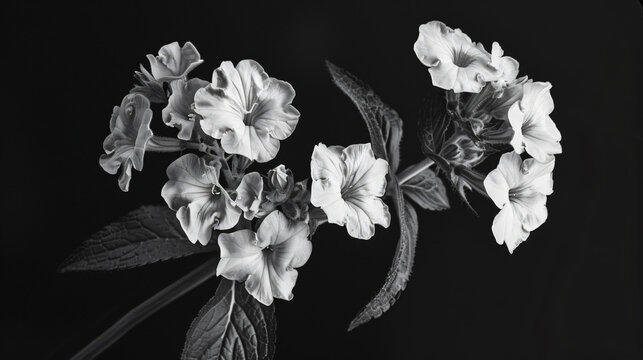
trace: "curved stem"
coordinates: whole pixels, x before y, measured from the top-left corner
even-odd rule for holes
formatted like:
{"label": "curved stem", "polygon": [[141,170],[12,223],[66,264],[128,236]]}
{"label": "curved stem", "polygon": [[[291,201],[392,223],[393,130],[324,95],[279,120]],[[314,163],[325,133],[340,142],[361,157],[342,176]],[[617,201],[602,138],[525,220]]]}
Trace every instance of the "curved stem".
{"label": "curved stem", "polygon": [[406,169],[398,175],[398,182],[400,186],[434,164],[434,161],[429,158],[425,158],[425,159],[414,165]]}
{"label": "curved stem", "polygon": [[198,286],[216,274],[216,266],[219,259],[215,257],[207,261],[189,273],[165,288],[131,310],[104,332],[72,357],[71,360],[89,359],[93,359],[100,354],[138,324],[167,305]]}

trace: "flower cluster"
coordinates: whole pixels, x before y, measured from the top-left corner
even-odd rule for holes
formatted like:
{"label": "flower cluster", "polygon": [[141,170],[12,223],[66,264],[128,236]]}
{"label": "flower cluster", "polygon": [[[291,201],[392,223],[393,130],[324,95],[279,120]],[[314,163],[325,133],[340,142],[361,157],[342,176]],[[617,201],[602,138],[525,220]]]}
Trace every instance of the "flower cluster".
{"label": "flower cluster", "polygon": [[[388,163],[382,159],[376,159],[369,143],[345,147],[321,145],[314,148],[311,164],[312,186],[309,191],[308,180],[295,181],[293,173],[281,163],[264,175],[246,170],[255,162],[268,162],[277,156],[281,142],[291,136],[299,121],[300,113],[292,104],[296,92],[289,83],[269,76],[257,61],[243,59],[236,66],[225,60],[213,73],[211,81],[188,77],[191,71],[203,62],[197,49],[188,41],[181,48],[177,42],[162,46],[157,56],[148,55],[151,71],[142,67],[135,77],[140,81],[114,110],[110,124],[111,133],[104,141],[105,154],[100,157],[100,165],[112,175],[121,168],[119,184],[123,191],[128,191],[132,168],[142,170],[145,151],[186,151],[167,167],[167,180],[160,194],[176,216],[187,237],[192,243],[206,245],[212,241],[217,242],[221,251],[217,274],[231,280],[242,281],[250,294],[266,306],[276,298],[290,300],[297,277],[296,268],[303,266],[312,253],[311,229],[326,221],[345,226],[351,236],[362,239],[372,238],[375,223],[387,227],[391,224],[388,208],[381,199],[385,192]],[[165,104],[161,116],[163,123],[178,130],[175,138],[154,136],[149,126],[153,116],[150,101]]]}
{"label": "flower cluster", "polygon": [[[552,173],[554,166],[554,155],[561,153],[561,134],[549,115],[555,107],[550,92],[551,84],[547,82],[535,82],[527,77],[517,78],[519,65],[515,59],[506,56],[498,43],[494,42],[489,53],[482,44],[474,42],[459,29],[453,29],[438,21],[432,21],[420,26],[419,33],[414,49],[420,61],[429,68],[433,85],[446,91],[446,116],[452,123],[454,135],[443,144],[436,144],[436,138],[445,134],[436,134],[445,127],[429,127],[424,137],[426,153],[450,173],[452,182],[460,189],[473,188],[489,196],[500,210],[491,227],[498,244],[505,244],[511,252],[547,219],[546,199],[553,191]],[[498,166],[485,177],[472,169],[487,157],[506,148],[513,150],[501,156]],[[524,161],[520,154],[529,155]]]}

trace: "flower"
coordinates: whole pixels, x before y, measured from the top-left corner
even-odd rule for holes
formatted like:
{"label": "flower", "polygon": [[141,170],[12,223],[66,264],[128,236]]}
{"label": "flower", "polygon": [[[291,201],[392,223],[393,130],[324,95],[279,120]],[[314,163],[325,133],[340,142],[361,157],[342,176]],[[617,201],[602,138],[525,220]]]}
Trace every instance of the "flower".
{"label": "flower", "polygon": [[259,162],[267,162],[275,157],[280,147],[280,141],[290,136],[296,127],[300,114],[291,104],[296,92],[289,83],[269,77],[261,66],[253,60],[243,60],[238,63],[235,69],[230,61],[222,62],[221,66],[214,71],[211,85],[197,91],[195,98],[195,111],[202,116],[201,127],[206,134],[220,140],[223,148],[229,154],[239,154]]}
{"label": "flower", "polygon": [[269,191],[265,197],[272,202],[278,204],[282,203],[287,200],[294,187],[294,178],[291,170],[286,168],[283,164],[281,164],[268,172],[268,179]]}
{"label": "flower", "polygon": [[263,180],[260,174],[256,172],[245,174],[236,190],[236,196],[234,200],[235,205],[239,207],[244,213],[244,217],[248,220],[252,220],[258,212],[263,199],[262,193],[263,191]]}
{"label": "flower", "polygon": [[519,65],[518,61],[508,56],[503,56],[504,52],[503,50],[497,42],[493,42],[491,56],[491,65],[502,72],[491,84],[497,89],[503,88],[516,79],[519,72]]}
{"label": "flower", "polygon": [[491,64],[492,59],[489,53],[480,45],[473,43],[470,38],[459,29],[454,30],[439,21],[431,21],[419,27],[419,36],[414,45],[414,50],[419,60],[425,65],[429,67],[433,85],[446,90],[452,90],[456,93],[464,92],[477,93],[482,89],[486,82],[497,79],[501,71]]}
{"label": "flower", "polygon": [[346,225],[348,233],[353,237],[361,239],[370,239],[374,233],[374,223],[387,228],[390,224],[390,214],[387,206],[381,199],[385,192],[386,186],[386,175],[388,171],[388,163],[382,159],[375,159],[370,143],[351,145],[346,148],[339,146],[327,147],[321,143],[314,148],[311,161],[311,174],[312,180],[311,202],[314,206],[321,207],[328,217],[328,222],[342,226]]}
{"label": "flower", "polygon": [[195,93],[201,88],[209,85],[209,82],[196,78],[188,80],[181,79],[173,80],[170,84],[172,92],[167,105],[162,111],[162,118],[166,125],[175,127],[180,130],[177,136],[179,139],[188,141],[194,139],[197,135],[195,124],[195,114],[192,108]]}
{"label": "flower", "polygon": [[305,222],[288,220],[280,211],[273,211],[261,223],[256,233],[250,230],[241,230],[231,233],[220,234],[218,241],[221,251],[221,258],[217,268],[217,274],[230,280],[241,281],[245,282],[245,288],[252,296],[264,305],[271,305],[274,297],[290,301],[293,297],[292,291],[298,276],[297,268],[302,266],[306,263],[312,252],[312,243],[308,240],[309,228]]}
{"label": "flower", "polygon": [[487,193],[501,211],[496,216],[493,221],[492,230],[498,244],[505,243],[510,253],[522,242],[526,240],[530,233],[544,223],[547,217],[547,211],[546,204],[547,196],[553,192],[553,184],[552,173],[554,166],[554,157],[546,163],[541,163],[532,158],[522,161],[520,156],[513,151],[502,155],[497,168],[489,173],[484,181],[484,186]]}
{"label": "flower", "polygon": [[212,230],[226,230],[236,226],[242,211],[236,207],[229,195],[219,182],[221,163],[215,160],[208,165],[205,160],[193,154],[186,154],[176,160],[167,167],[167,175],[169,180],[162,188],[162,196],[171,209],[177,211],[176,215],[189,240],[193,243],[199,242],[204,245],[210,241]]}
{"label": "flower", "polygon": [[180,48],[178,42],[173,42],[162,47],[159,51],[158,57],[148,53],[147,57],[150,63],[152,75],[159,81],[170,80],[186,77],[188,73],[203,62],[198,51],[191,42],[187,42]]}
{"label": "flower", "polygon": [[554,104],[550,92],[551,84],[546,82],[523,83],[523,92],[522,99],[513,104],[509,109],[508,114],[508,118],[514,133],[511,143],[516,153],[520,154],[526,149],[527,153],[540,162],[547,162],[552,155],[561,153],[562,149],[560,144],[561,134],[552,120],[549,115],[554,110]]}
{"label": "flower", "polygon": [[106,172],[113,175],[121,168],[121,172],[118,182],[122,191],[128,192],[132,173],[132,167],[140,172],[143,168],[143,162],[146,145],[153,134],[149,126],[153,115],[149,100],[141,94],[128,94],[123,99],[120,106],[114,107],[110,123],[111,132],[105,139],[103,143],[105,154],[100,156],[99,163]]}

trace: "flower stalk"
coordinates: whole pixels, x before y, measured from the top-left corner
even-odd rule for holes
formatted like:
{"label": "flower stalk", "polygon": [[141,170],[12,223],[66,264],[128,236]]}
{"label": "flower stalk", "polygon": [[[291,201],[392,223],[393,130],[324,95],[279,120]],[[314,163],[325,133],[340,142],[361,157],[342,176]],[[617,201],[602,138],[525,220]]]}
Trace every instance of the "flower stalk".
{"label": "flower stalk", "polygon": [[76,354],[71,360],[82,360],[94,359],[138,324],[147,318],[182,296],[216,275],[216,268],[219,261],[218,257],[213,257],[186,275],[182,277],[128,312],[119,320]]}
{"label": "flower stalk", "polygon": [[425,159],[401,172],[398,176],[398,180],[399,186],[407,182],[411,179],[430,167],[434,164],[433,160],[429,158],[425,158]]}

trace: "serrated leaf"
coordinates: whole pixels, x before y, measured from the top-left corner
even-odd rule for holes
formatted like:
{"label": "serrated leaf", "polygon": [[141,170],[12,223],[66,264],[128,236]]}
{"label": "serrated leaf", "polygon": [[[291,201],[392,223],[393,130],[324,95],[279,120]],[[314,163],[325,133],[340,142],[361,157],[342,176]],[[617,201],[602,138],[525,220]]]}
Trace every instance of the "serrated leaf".
{"label": "serrated leaf", "polygon": [[357,107],[366,123],[371,140],[373,151],[376,157],[386,159],[389,164],[391,174],[395,174],[398,168],[400,159],[400,152],[399,148],[403,132],[402,120],[396,111],[382,101],[369,86],[347,71],[335,65],[329,61],[325,61],[331,75],[333,81],[351,100]]}
{"label": "serrated leaf", "polygon": [[117,221],[105,227],[93,235],[78,248],[72,254],[61,266],[60,272],[76,271],[117,270],[130,268],[170,259],[178,258],[194,254],[218,250],[215,241],[206,246],[191,243],[185,235],[173,211],[165,206],[144,206],[129,213]]}
{"label": "serrated leaf", "polygon": [[269,360],[274,356],[276,339],[276,321],[274,313],[274,305],[268,306],[263,305],[257,301],[246,291],[243,283],[232,281],[222,278],[215,294],[201,310],[188,331],[182,356],[184,360],[204,359],[221,360]]}
{"label": "serrated leaf", "polygon": [[396,178],[393,176],[391,190],[395,209],[397,213],[400,226],[400,236],[392,264],[390,268],[383,286],[375,296],[356,316],[351,322],[348,329],[350,331],[363,324],[382,315],[385,312],[393,305],[399,296],[400,292],[405,289],[407,283],[410,276],[413,264],[418,231],[418,226],[417,215],[412,205],[405,201],[402,195],[402,192]]}
{"label": "serrated leaf", "polygon": [[429,210],[436,211],[448,209],[450,207],[448,198],[446,193],[446,189],[442,181],[431,168],[427,168],[404,183],[401,187],[404,194],[422,208]]}

